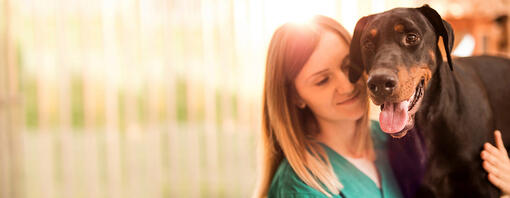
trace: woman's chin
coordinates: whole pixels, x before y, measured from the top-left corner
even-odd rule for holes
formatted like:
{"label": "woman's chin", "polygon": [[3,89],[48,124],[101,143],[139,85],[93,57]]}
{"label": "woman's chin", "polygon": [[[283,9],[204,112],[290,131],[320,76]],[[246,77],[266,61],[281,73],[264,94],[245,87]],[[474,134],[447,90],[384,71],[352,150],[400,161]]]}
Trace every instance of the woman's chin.
{"label": "woman's chin", "polygon": [[364,114],[364,113],[363,109],[361,109],[357,110],[355,113],[354,111],[351,117],[353,120],[358,120],[362,118]]}
{"label": "woman's chin", "polygon": [[337,113],[343,115],[340,117],[343,117],[349,119],[357,120],[361,118],[365,112],[364,105],[360,102],[359,101],[354,104],[348,105],[337,105],[335,109],[336,109]]}
{"label": "woman's chin", "polygon": [[358,120],[363,117],[364,113],[364,109],[363,106],[360,105],[360,106],[350,108],[346,108],[338,109],[337,114],[339,116],[335,116],[344,120]]}

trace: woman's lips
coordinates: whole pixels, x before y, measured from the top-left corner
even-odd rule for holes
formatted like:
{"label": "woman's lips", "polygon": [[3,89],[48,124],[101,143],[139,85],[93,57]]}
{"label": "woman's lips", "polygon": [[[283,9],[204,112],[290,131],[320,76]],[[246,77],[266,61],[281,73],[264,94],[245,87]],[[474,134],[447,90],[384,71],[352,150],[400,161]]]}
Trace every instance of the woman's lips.
{"label": "woman's lips", "polygon": [[360,93],[359,90],[355,95],[348,99],[341,102],[336,103],[336,105],[344,105],[353,103],[357,100]]}

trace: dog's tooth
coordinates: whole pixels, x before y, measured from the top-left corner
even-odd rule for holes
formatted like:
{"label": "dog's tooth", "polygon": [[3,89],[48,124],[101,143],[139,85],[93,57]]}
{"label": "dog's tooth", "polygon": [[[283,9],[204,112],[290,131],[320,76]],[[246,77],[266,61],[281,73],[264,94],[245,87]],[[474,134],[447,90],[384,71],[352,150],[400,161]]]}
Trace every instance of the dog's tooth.
{"label": "dog's tooth", "polygon": [[411,97],[406,101],[411,102],[414,100],[414,99],[416,95],[416,90]]}

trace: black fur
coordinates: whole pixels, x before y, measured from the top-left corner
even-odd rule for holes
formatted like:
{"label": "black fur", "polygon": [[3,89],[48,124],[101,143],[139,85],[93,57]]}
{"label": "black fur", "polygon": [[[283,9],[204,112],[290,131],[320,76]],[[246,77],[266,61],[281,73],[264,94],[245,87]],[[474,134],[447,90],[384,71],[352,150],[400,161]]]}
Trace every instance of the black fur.
{"label": "black fur", "polygon": [[423,16],[425,16],[429,22],[430,23],[431,23],[438,37],[441,36],[443,39],[443,43],[444,43],[447,60],[451,70],[453,70],[453,66],[450,52],[453,49],[454,39],[453,29],[449,23],[442,19],[440,15],[433,9],[427,5],[424,5],[423,7],[417,8]]}
{"label": "black fur", "polygon": [[361,52],[360,38],[362,34],[367,22],[368,22],[370,16],[369,16],[361,18],[358,22],[357,22],[351,43],[350,48],[350,54],[351,64],[358,66],[356,67],[350,67],[349,74],[349,79],[351,83],[357,82],[361,75],[365,69],[365,68],[362,61]]}

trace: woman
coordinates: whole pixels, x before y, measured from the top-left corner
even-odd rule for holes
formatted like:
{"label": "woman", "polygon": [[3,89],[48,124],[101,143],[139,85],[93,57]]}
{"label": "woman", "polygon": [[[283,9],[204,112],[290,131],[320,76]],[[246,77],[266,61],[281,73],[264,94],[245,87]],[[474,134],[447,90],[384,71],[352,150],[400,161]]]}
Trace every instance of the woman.
{"label": "woman", "polygon": [[[369,121],[368,116],[369,103],[365,86],[366,78],[364,77],[354,84],[350,83],[346,74],[349,66],[348,50],[351,38],[348,32],[333,19],[317,15],[309,24],[286,24],[277,29],[272,38],[267,57],[263,104],[263,130],[262,139],[263,159],[262,174],[256,197],[402,197],[387,159],[385,143],[388,137],[379,129],[378,123]],[[488,146],[482,155],[486,160],[488,172],[499,176],[506,173],[503,168],[510,168],[510,163],[506,164],[500,144],[497,148]],[[499,179],[501,186],[508,186],[510,182],[499,177],[494,177]]]}

